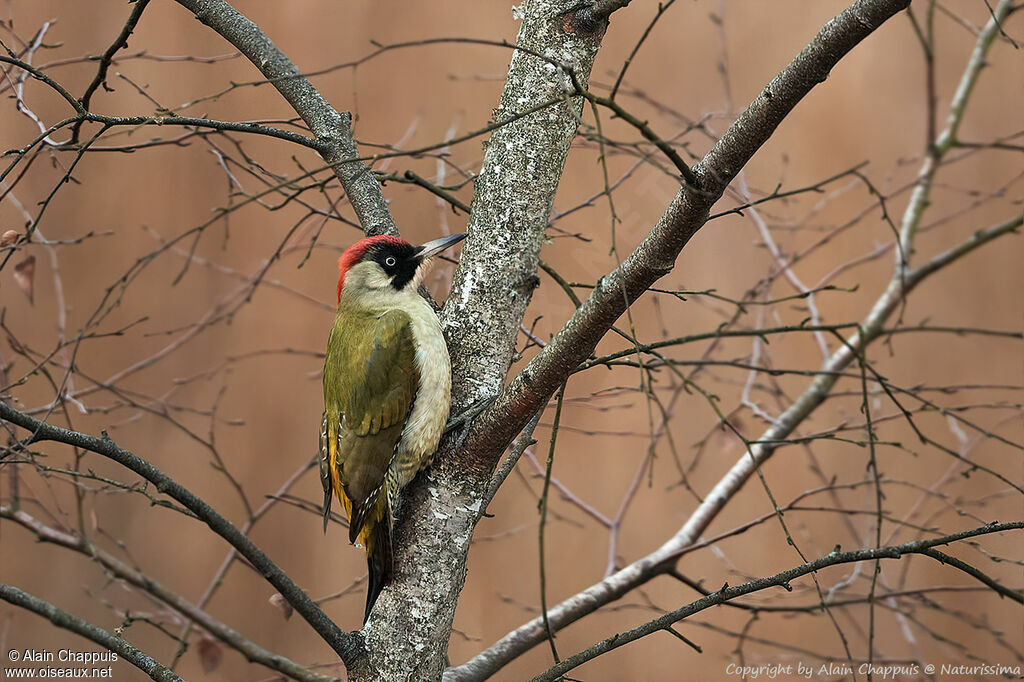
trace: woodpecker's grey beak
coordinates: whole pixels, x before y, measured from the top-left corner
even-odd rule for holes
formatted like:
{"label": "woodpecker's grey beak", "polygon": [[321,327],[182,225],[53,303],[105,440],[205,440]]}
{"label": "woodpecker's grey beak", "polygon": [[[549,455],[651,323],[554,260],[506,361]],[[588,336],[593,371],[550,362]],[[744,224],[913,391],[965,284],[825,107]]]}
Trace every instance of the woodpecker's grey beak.
{"label": "woodpecker's grey beak", "polygon": [[426,243],[419,247],[419,257],[423,260],[428,260],[453,245],[461,241],[466,237],[466,233],[461,233],[440,238]]}

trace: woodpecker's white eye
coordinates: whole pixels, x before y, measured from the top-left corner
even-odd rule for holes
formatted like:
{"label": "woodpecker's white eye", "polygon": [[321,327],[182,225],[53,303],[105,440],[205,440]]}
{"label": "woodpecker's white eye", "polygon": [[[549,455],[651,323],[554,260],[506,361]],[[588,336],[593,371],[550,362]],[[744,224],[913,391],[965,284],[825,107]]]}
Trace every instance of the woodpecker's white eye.
{"label": "woodpecker's white eye", "polygon": [[389,267],[393,267],[395,266],[397,261],[396,260],[393,256],[388,256],[385,260],[385,265]]}

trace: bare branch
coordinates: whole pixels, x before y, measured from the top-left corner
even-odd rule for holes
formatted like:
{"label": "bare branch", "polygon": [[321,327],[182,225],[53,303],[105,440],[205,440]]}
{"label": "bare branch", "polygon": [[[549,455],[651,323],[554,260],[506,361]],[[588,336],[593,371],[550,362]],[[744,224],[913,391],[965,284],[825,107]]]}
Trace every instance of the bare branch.
{"label": "bare branch", "polygon": [[146,654],[128,643],[123,639],[115,636],[100,628],[49,603],[10,585],[0,584],[0,599],[33,612],[47,618],[56,626],[78,634],[109,649],[137,667],[158,682],[183,682],[178,676]]}
{"label": "bare branch", "polygon": [[971,567],[931,548],[972,537],[1011,530],[1024,529],[1024,522],[996,523],[955,534],[893,546],[847,552],[835,551],[828,555],[766,578],[757,579],[735,587],[725,586],[720,590],[636,628],[610,637],[588,649],[564,660],[544,673],[535,677],[532,682],[548,682],[558,679],[568,671],[600,655],[652,633],[666,629],[672,624],[703,610],[745,595],[772,587],[783,587],[788,590],[793,580],[833,565],[883,559],[898,559],[907,554],[921,554],[935,556],[982,581],[1000,595],[1024,604],[1024,595],[991,581]]}
{"label": "bare branch", "polygon": [[287,658],[268,651],[214,618],[201,608],[189,602],[156,580],[137,569],[129,566],[109,553],[97,547],[86,538],[57,530],[47,526],[24,511],[0,506],[0,517],[11,520],[34,533],[39,541],[51,543],[89,557],[118,578],[126,581],[147,592],[192,620],[200,624],[204,629],[242,654],[248,659],[302,682],[328,682],[334,678],[313,672]]}
{"label": "bare branch", "polygon": [[40,441],[57,441],[85,449],[108,458],[135,472],[156,486],[159,491],[180,502],[234,547],[268,580],[338,654],[347,665],[355,662],[362,652],[362,644],[358,637],[340,630],[300,588],[257,547],[232,524],[202,500],[149,463],[126,450],[120,448],[109,438],[98,438],[46,423],[17,411],[0,400],[0,418],[30,431],[31,435],[25,445]]}
{"label": "bare branch", "polygon": [[[22,37],[23,10],[0,23],[0,93],[7,90],[18,139],[0,170],[0,205],[14,221],[0,229],[0,263],[35,263],[35,278],[7,275],[13,296],[1,317],[0,424],[8,445],[0,448],[0,518],[19,551],[36,539],[87,558],[110,582],[84,617],[109,612],[167,639],[170,672],[223,663],[236,678],[248,660],[278,676],[320,682],[344,666],[350,680],[498,678],[537,663],[537,651],[569,627],[588,643],[670,612],[691,599],[723,597],[717,586],[775,572],[748,542],[789,543],[807,567],[834,546],[870,552],[1012,517],[1023,489],[1006,467],[1024,448],[1013,428],[1023,390],[1002,379],[999,364],[1023,335],[1007,322],[1009,248],[960,261],[987,243],[1021,233],[1019,131],[1005,126],[997,89],[976,87],[990,70],[1000,82],[1021,0],[993,0],[980,28],[937,3],[924,3],[900,31],[915,32],[924,68],[869,72],[882,88],[899,82],[900,111],[922,110],[909,131],[843,126],[849,140],[899,142],[879,155],[841,144],[827,170],[781,143],[774,131],[793,109],[831,70],[909,0],[854,0],[743,110],[732,103],[733,87],[763,69],[761,44],[736,64],[730,0],[713,0],[678,33],[662,24],[684,4],[663,0],[618,43],[606,84],[589,78],[612,14],[629,0],[531,0],[512,11],[521,28],[517,41],[435,36],[361,49],[342,40],[321,45],[324,63],[301,73],[263,31],[290,46],[296,21],[258,27],[223,0],[175,0],[209,25],[176,38],[172,51],[186,53],[226,38],[261,70],[235,80],[250,65],[187,66],[224,59],[127,54],[125,42],[156,9],[136,0],[112,12],[98,48],[55,37],[64,17]],[[289,573],[316,562],[301,587],[326,596],[313,602],[269,559],[292,539],[273,530],[319,519],[301,433],[314,427],[306,410],[323,358],[318,320],[335,309],[315,270],[342,247],[348,228],[395,232],[381,189],[390,182],[389,198],[446,233],[467,215],[469,235],[442,320],[454,366],[452,413],[433,464],[399,495],[394,517],[395,573],[361,632],[343,633],[320,610],[344,616],[365,579],[336,569],[360,558],[333,543],[287,559]],[[991,537],[950,556],[930,547],[918,551],[978,580],[977,586],[938,586],[925,558],[866,558],[794,581],[794,595],[767,589],[682,621],[652,621],[641,628],[745,662],[774,655],[838,662],[928,661],[930,639],[948,656],[969,657],[982,640],[1024,662],[1024,651],[998,625],[1021,596],[1012,569],[1024,564],[1009,537]],[[279,657],[206,609],[234,594],[250,568],[280,591],[247,609],[270,624],[296,609],[318,631]],[[690,40],[721,76],[724,103],[678,99],[682,81],[644,85],[635,56]],[[402,137],[355,143],[353,123],[309,83],[322,74],[352,107],[380,81],[369,72],[408,82],[427,107],[389,107],[380,120]],[[472,89],[446,121],[431,114],[445,75],[407,72],[408,56],[457,46],[468,56],[511,57],[500,101],[489,120],[469,121],[502,82],[490,63],[460,60],[446,82]],[[200,574],[162,583],[175,547],[148,538],[168,523],[184,527],[188,544],[218,533],[230,543]],[[146,176],[164,156],[189,165],[189,203],[158,212]],[[784,618],[829,618],[843,649],[795,644],[784,629],[758,636]],[[511,548],[541,572],[541,593],[479,568]],[[74,576],[76,559],[34,570],[43,557],[29,550],[18,586],[35,591]],[[530,451],[534,431],[554,428],[573,466],[555,473]],[[237,121],[206,119],[206,112],[270,103],[279,95],[299,113]],[[682,273],[675,262],[694,234],[721,216],[713,253]],[[168,461],[183,471],[213,467],[212,491],[229,497],[200,499],[164,474]],[[97,434],[102,426],[126,441],[140,431],[161,434],[151,465]],[[113,516],[147,501],[207,524],[154,512],[152,529]],[[141,100],[142,110],[91,111],[107,77],[128,85],[103,106]],[[664,575],[696,591],[673,603],[646,586]],[[483,641],[477,599],[508,635]],[[977,113],[997,126],[969,143],[958,139]],[[540,422],[555,390],[575,373],[554,421]],[[290,411],[274,395],[235,389],[270,382],[291,392]],[[302,22],[346,15],[306,1]],[[971,595],[996,591],[990,617],[973,607]],[[322,636],[343,657],[312,664]],[[798,146],[832,130],[784,131]],[[968,64],[959,80],[944,64],[956,53]],[[889,28],[871,46],[893,57]],[[610,656],[596,663],[606,674],[623,675]],[[690,641],[697,627],[714,632],[714,642]],[[970,299],[935,301],[944,286]],[[178,94],[195,72],[201,91]],[[644,241],[625,261],[616,247]],[[577,655],[595,657],[619,636]],[[965,307],[990,295],[999,305]],[[561,540],[585,541],[585,555]],[[960,26],[936,31],[947,15]],[[426,284],[448,279],[447,266]]]}
{"label": "bare branch", "polygon": [[[127,42],[139,21],[150,0],[136,0],[129,16],[117,37],[100,58],[96,74],[93,80],[87,87],[80,100],[82,108],[88,111],[92,96],[101,85],[107,90],[111,90],[106,82],[107,72],[117,52],[127,47]],[[77,142],[81,121],[73,128],[72,140]]]}
{"label": "bare branch", "polygon": [[176,0],[179,4],[193,12],[198,19],[230,42],[258,68],[303,119],[314,134],[324,145],[321,155],[338,176],[367,235],[398,233],[378,183],[362,162],[358,161],[359,155],[352,138],[350,113],[338,113],[258,26],[223,0]]}

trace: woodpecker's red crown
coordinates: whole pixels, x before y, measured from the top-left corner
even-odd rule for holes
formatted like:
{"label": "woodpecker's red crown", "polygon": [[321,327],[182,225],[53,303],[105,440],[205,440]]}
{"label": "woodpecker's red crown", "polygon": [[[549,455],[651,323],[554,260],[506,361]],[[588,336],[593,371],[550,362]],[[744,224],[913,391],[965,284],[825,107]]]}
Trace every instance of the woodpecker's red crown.
{"label": "woodpecker's red crown", "polygon": [[457,234],[440,238],[419,246],[414,246],[405,240],[395,236],[383,235],[364,238],[347,249],[339,259],[339,279],[337,291],[339,304],[347,272],[358,263],[371,262],[379,266],[394,288],[400,290],[410,285],[416,278],[421,266],[447,248],[463,239],[465,234]]}
{"label": "woodpecker's red crown", "polygon": [[402,238],[390,235],[380,235],[362,239],[348,248],[339,259],[339,277],[337,292],[339,303],[346,274],[351,267],[367,258],[368,254],[372,256],[377,254],[378,250],[395,250],[410,251],[414,249],[412,245]]}

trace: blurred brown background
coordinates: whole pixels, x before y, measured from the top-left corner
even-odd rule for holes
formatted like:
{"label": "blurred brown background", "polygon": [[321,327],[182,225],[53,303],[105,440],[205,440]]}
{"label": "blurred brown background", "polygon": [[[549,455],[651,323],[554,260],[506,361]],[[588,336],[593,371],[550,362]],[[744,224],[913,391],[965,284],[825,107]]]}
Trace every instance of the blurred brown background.
{"label": "blurred brown background", "polygon": [[[321,407],[318,358],[331,323],[338,251],[358,237],[356,230],[332,220],[300,270],[319,219],[303,221],[247,304],[236,295],[306,212],[294,203],[272,212],[251,203],[204,233],[186,275],[172,287],[186,260],[181,252],[164,253],[141,273],[98,331],[126,334],[86,340],[76,354],[73,386],[88,414],[69,404],[74,427],[92,434],[106,428],[117,443],[150,460],[237,523],[246,521],[239,495],[212,465],[209,450],[153,410],[210,439],[255,508],[314,454]],[[57,344],[59,272],[71,336],[95,313],[107,289],[140,257],[230,205],[231,182],[208,143],[193,139],[189,146],[87,155],[51,203],[38,229],[51,241],[99,235],[55,250],[59,268],[40,244],[22,247],[38,259],[33,306],[4,271],[0,283],[4,323],[18,341],[45,355]],[[885,194],[891,216],[901,216],[926,140],[922,51],[906,16],[898,16],[860,46],[804,101],[748,167],[747,181],[760,190],[803,187],[868,160],[864,173]],[[724,17],[729,94],[720,75],[719,2],[681,2],[670,10],[630,68],[628,86],[721,134],[731,119],[845,3],[821,0],[766,2],[729,2]],[[501,48],[446,43],[391,51],[354,69],[341,69],[313,80],[336,108],[356,111],[359,142],[412,148],[481,128],[497,101],[509,55]],[[511,41],[519,28],[507,3],[261,1],[235,2],[306,72],[369,55],[374,45],[459,35]],[[449,652],[460,663],[538,612],[536,479],[533,467],[524,459],[480,523]],[[571,380],[553,474],[583,500],[613,518],[649,446],[649,416],[636,369],[594,370]],[[106,492],[86,495],[87,525],[95,540],[196,602],[228,551],[204,526],[132,495]],[[913,449],[879,448],[882,474],[914,483],[887,489],[887,515],[951,533],[987,521],[1021,518],[1021,498],[986,474],[954,475],[929,494],[954,460],[915,441],[904,421],[881,423],[878,437]],[[882,658],[1020,663],[1022,611],[989,593],[951,592],[935,596],[947,612],[925,608],[902,619],[880,608],[876,638]],[[1020,239],[1011,235],[923,284],[903,313],[904,322],[1020,330],[1023,280]],[[118,585],[84,557],[36,541],[25,529],[0,521],[0,578],[111,630],[123,620],[106,605],[160,615],[157,605]],[[985,150],[944,169],[918,248],[923,259],[1021,211],[1021,152]],[[870,351],[879,371],[899,386],[1021,383],[1021,343],[992,337],[906,334]],[[648,637],[575,671],[584,680],[724,678],[749,614],[721,606],[677,627],[705,649],[701,656],[664,633]],[[256,526],[252,537],[315,599],[337,592],[365,572],[364,560],[335,525],[324,539],[317,515],[280,503]],[[135,58],[116,63],[93,108],[108,114],[152,114],[156,106],[118,73],[170,109],[259,76],[243,58],[205,63]],[[821,193],[765,206],[770,223],[833,227],[868,214],[796,268],[807,285],[892,237],[865,185],[846,178]],[[741,297],[772,265],[751,220],[735,215],[713,222],[692,241],[662,285]],[[102,53],[120,29],[130,6],[111,1],[14,0],[0,10],[24,39],[55,18],[35,64]],[[263,646],[303,662],[332,663],[332,653],[298,616],[286,621],[268,601],[273,588],[237,563],[209,606],[213,614]],[[683,486],[665,440],[621,527],[619,563],[634,561],[673,534],[698,502]],[[609,534],[573,505],[553,494],[548,535],[548,602],[555,603],[603,577]],[[801,564],[774,521],[683,559],[679,570],[712,588]],[[962,139],[981,143],[1024,128],[1024,59],[1005,41],[996,44],[964,123]],[[741,453],[734,438],[714,430],[716,418],[700,394],[681,395],[670,428],[680,460],[688,467],[709,435],[688,483],[703,495]],[[745,662],[813,662],[807,651],[843,659],[842,646],[825,616],[763,617],[746,629]],[[606,203],[598,200],[557,223],[591,242],[553,234],[542,255],[570,281],[591,282],[614,266]],[[557,636],[563,657],[642,621],[694,599],[694,591],[664,578]],[[230,46],[171,1],[150,5],[125,54],[218,56],[232,53]],[[616,195],[618,247],[624,255],[641,239],[677,189],[672,177],[642,166]],[[728,306],[702,297],[681,301],[648,297],[634,308],[634,322],[647,340],[715,329]],[[817,301],[828,323],[860,320],[888,281],[893,256],[888,252],[834,282],[857,291],[822,293]],[[384,189],[405,238],[422,242],[466,223],[422,190],[391,183]],[[808,558],[856,545],[844,523],[873,538],[870,514],[790,513],[786,522]],[[244,87],[179,112],[229,120],[286,119],[294,115],[271,87]],[[991,388],[930,398],[943,405],[984,405],[966,417],[1019,443],[1018,392]],[[2,648],[97,648],[33,615],[4,605],[0,607]],[[935,18],[939,125],[975,38],[941,12]],[[592,80],[609,84],[656,9],[640,0],[613,17]],[[69,483],[21,467],[24,508],[58,528],[76,526]],[[571,153],[554,211],[575,207],[603,188],[594,146]],[[801,448],[783,448],[764,470],[776,499],[783,501],[819,484]],[[315,155],[283,142],[236,137],[267,172],[291,176],[323,164]],[[73,155],[42,155],[12,193],[34,215]],[[542,339],[555,332],[573,309],[559,288],[543,276],[526,321]],[[923,557],[885,567],[891,586],[973,585],[966,578]],[[815,444],[826,480],[863,481],[868,453],[848,443]],[[216,670],[204,676],[194,644],[178,668],[185,679],[264,679],[270,675],[229,650]],[[714,535],[772,511],[765,492],[755,479],[708,530]],[[850,382],[800,433],[862,421],[856,382]],[[772,344],[776,367],[817,369],[821,355],[808,335]],[[1020,482],[1020,450],[982,439],[969,456]],[[3,149],[24,146],[39,130],[7,100],[0,115]],[[703,375],[727,411],[735,408],[747,372],[721,367]],[[170,660],[176,645],[147,623],[135,623],[125,637],[161,660]],[[25,99],[47,124],[69,115],[68,108],[42,86],[30,82]],[[1017,587],[1021,569],[960,546],[953,552]],[[344,628],[358,628],[363,586],[324,608]],[[497,679],[525,680],[550,664],[546,645],[501,671]],[[634,96],[623,102],[668,137],[685,124]],[[866,606],[837,615],[856,656],[865,654]],[[38,373],[13,392],[22,408],[48,404],[54,388]],[[93,76],[95,65],[77,62],[47,71],[78,95]],[[922,413],[917,424],[950,447],[962,447],[945,416]],[[975,27],[988,19],[984,2],[955,0],[944,7]],[[788,254],[805,249],[822,231],[781,229],[775,235]],[[376,167],[437,177],[437,161],[400,158]],[[452,163],[475,170],[483,154],[476,139],[450,149]],[[1020,560],[1019,539],[995,537],[983,540],[986,553]],[[805,581],[783,602],[765,593],[757,602],[814,604],[818,597]],[[23,230],[24,216],[9,199],[0,204],[0,228]],[[874,496],[867,487],[841,495],[848,510],[871,510]],[[181,132],[141,128],[105,143],[126,144]],[[91,455],[83,467],[131,483],[131,475]],[[315,503],[321,490],[311,471],[290,492]],[[32,366],[0,342],[13,382]],[[50,467],[69,465],[68,448],[40,446]],[[772,324],[800,322],[807,310],[785,303]],[[735,422],[753,439],[764,424],[745,410]],[[106,388],[92,389],[159,352],[159,359]],[[914,540],[917,531],[888,524],[882,541]],[[789,398],[799,394],[808,379],[789,375],[778,380]],[[724,345],[720,360],[749,355],[750,340]],[[856,570],[844,565],[820,575],[824,590]],[[446,266],[428,284],[443,299],[452,268]],[[551,412],[537,431],[539,461],[546,455]],[[687,136],[697,156],[710,148],[710,135]],[[609,167],[616,178],[635,162],[613,155]],[[250,192],[263,187],[237,167],[233,175]],[[114,679],[142,679],[139,672],[120,662]],[[631,129],[608,124],[612,138],[636,140]],[[1005,29],[1020,42],[1024,27],[1018,15]],[[872,409],[891,415],[894,407],[881,395]],[[210,315],[218,319],[193,335],[194,324]],[[705,345],[674,356],[697,360]],[[216,407],[216,420],[188,411]],[[794,293],[781,279],[771,294]],[[761,395],[765,409],[777,414],[779,405]],[[239,158],[228,141],[210,141]],[[609,338],[601,352],[623,347]]]}

